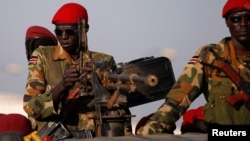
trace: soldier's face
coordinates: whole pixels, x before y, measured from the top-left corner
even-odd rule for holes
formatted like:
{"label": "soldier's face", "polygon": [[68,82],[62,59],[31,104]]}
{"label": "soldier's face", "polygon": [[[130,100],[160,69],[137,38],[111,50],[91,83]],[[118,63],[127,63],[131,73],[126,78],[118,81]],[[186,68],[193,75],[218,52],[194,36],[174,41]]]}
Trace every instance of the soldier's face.
{"label": "soldier's face", "polygon": [[72,25],[56,25],[55,29],[54,31],[59,42],[65,51],[70,52],[75,52],[78,47],[79,36],[78,33],[78,26],[74,24],[70,24]]}
{"label": "soldier's face", "polygon": [[227,27],[228,27],[231,34],[232,38],[234,38],[239,42],[243,43],[244,42],[249,42],[250,40],[250,11],[242,9],[237,9],[239,10],[235,10],[231,12],[230,12],[226,19],[226,21]]}

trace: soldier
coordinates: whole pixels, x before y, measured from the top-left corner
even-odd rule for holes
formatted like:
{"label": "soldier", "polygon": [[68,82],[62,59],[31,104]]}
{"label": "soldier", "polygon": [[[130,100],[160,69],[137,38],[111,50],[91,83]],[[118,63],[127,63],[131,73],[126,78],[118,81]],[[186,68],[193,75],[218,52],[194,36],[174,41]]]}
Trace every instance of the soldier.
{"label": "soldier", "polygon": [[[47,29],[44,27],[35,25],[28,28],[27,27],[25,38],[26,54],[28,61],[31,57],[31,55],[33,51],[41,45],[57,45],[57,40],[55,36]],[[31,125],[31,122],[23,115],[17,113],[3,114],[0,113],[0,132],[20,132],[22,136],[25,136],[33,132]]]}
{"label": "soldier", "polygon": [[204,119],[207,124],[236,125],[250,125],[250,108],[249,95],[247,100],[243,101],[238,101],[236,105],[230,105],[229,99],[231,95],[241,96],[242,91],[237,86],[229,77],[218,65],[220,58],[227,60],[234,69],[245,81],[250,82],[249,72],[250,74],[250,0],[228,0],[225,4],[222,10],[222,16],[225,20],[226,25],[229,29],[231,37],[226,37],[216,44],[210,44],[199,49],[187,64],[176,82],[166,96],[165,101],[146,123],[146,124],[137,131],[137,134],[142,135],[165,133],[173,133],[176,127],[175,123],[186,111],[189,107],[192,101],[194,101],[199,95],[203,93],[207,101],[204,105],[203,110]]}
{"label": "soldier", "polygon": [[[104,61],[112,71],[116,71],[117,67],[113,56],[99,52],[89,51],[87,44],[87,33],[89,29],[88,20],[88,14],[86,9],[82,5],[75,3],[68,3],[61,6],[52,18],[52,22],[55,26],[55,33],[59,43],[57,46],[52,46],[40,47],[34,51],[29,61],[28,69],[29,70],[24,98],[24,108],[32,122],[34,129],[39,132],[48,122],[53,121],[57,122],[62,121],[64,126],[67,128],[73,137],[86,137],[85,132],[87,130],[96,131],[95,126],[95,120],[96,112],[94,107],[87,106],[94,98],[91,87],[91,81],[88,76],[83,84],[79,72],[81,71],[80,62],[87,64],[93,61]],[[75,98],[73,104],[74,109],[69,109],[72,103],[66,100],[68,96],[78,88],[81,88],[76,100]],[[124,130],[124,135],[132,134],[132,128],[130,119],[127,119]],[[116,110],[120,112],[120,114],[130,114],[128,107],[124,108],[118,105],[114,105]],[[119,95],[118,100],[125,103],[127,98],[122,95]],[[83,20],[83,26],[79,28],[79,19]],[[83,40],[82,46],[79,44]],[[82,60],[79,59],[82,54]],[[81,28],[85,31],[81,32]]]}
{"label": "soldier", "polygon": [[57,45],[57,40],[54,34],[50,32],[47,28],[40,26],[35,25],[28,27],[26,31],[25,42],[26,52],[27,60],[29,60],[33,51],[40,46],[53,46]]}

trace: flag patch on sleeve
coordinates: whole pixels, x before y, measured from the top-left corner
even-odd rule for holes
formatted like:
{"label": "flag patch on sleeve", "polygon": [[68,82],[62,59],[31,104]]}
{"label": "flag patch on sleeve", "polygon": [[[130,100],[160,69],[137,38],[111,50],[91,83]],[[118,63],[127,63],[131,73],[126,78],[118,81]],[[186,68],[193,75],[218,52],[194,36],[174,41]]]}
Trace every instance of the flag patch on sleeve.
{"label": "flag patch on sleeve", "polygon": [[36,56],[32,56],[29,60],[29,64],[33,64],[37,63],[38,57]]}
{"label": "flag patch on sleeve", "polygon": [[194,64],[198,62],[199,62],[199,56],[194,56],[189,60],[188,64]]}

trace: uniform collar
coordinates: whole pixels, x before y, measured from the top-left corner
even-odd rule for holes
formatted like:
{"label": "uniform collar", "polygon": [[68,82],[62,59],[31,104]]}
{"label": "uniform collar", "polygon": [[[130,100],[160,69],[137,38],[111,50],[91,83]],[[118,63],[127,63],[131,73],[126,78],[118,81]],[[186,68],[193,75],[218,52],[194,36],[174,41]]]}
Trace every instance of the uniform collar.
{"label": "uniform collar", "polygon": [[69,54],[65,51],[64,50],[61,45],[57,45],[57,46],[54,52],[53,56],[53,60],[65,60],[66,59],[70,61],[68,62],[72,62],[69,60],[72,60]]}
{"label": "uniform collar", "polygon": [[[55,49],[53,56],[53,60],[65,60],[66,58],[67,62],[72,63],[73,63],[73,59],[71,57],[68,53],[69,52],[67,52],[63,49],[61,45],[57,45],[57,47]],[[87,49],[83,54],[84,60],[88,61],[90,60],[89,55],[89,50]]]}

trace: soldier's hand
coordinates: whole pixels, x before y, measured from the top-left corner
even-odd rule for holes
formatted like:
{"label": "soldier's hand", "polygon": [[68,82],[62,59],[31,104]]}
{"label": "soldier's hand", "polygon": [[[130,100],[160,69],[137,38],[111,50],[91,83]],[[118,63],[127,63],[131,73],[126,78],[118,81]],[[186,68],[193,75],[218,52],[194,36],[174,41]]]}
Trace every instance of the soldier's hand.
{"label": "soldier's hand", "polygon": [[74,85],[75,83],[75,82],[79,81],[79,75],[78,71],[75,66],[71,65],[73,66],[71,66],[65,71],[64,76],[62,81],[63,87],[70,87]]}
{"label": "soldier's hand", "polygon": [[80,67],[81,71],[80,69],[81,73],[79,77],[79,79],[83,82],[88,80],[90,76],[90,74],[92,70],[92,68],[91,67],[87,67],[85,66],[81,68]]}

